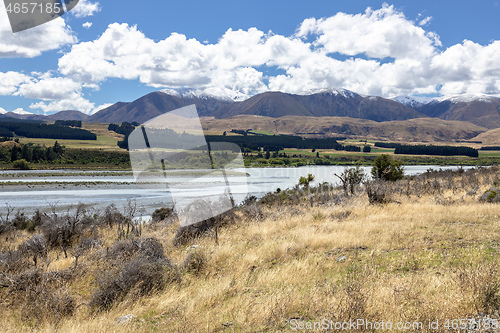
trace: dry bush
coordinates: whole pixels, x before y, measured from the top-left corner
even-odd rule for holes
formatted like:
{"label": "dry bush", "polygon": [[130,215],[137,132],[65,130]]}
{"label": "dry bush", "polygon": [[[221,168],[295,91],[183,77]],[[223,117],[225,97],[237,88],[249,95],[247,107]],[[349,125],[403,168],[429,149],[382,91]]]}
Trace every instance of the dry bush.
{"label": "dry bush", "polygon": [[18,274],[9,279],[11,283],[8,291],[10,296],[11,306],[20,306],[23,320],[39,323],[45,321],[57,324],[65,317],[72,316],[75,310],[75,299],[67,292],[66,287],[67,283],[73,279],[75,275],[72,271],[49,272],[45,273],[38,269],[36,269]]}
{"label": "dry bush", "polygon": [[36,267],[38,262],[38,258],[43,258],[47,256],[47,246],[45,240],[42,235],[38,234],[31,237],[31,238],[19,245],[18,250],[21,254],[25,256],[29,256],[33,258],[34,266]]}
{"label": "dry bush", "polygon": [[209,233],[212,229],[227,225],[233,224],[235,222],[236,216],[235,212],[232,209],[226,212],[219,215],[185,227],[180,227],[177,231],[173,241],[173,246],[181,246],[186,244],[196,238]]}
{"label": "dry bush", "polygon": [[136,239],[131,239],[118,242],[110,249],[108,250],[107,257],[109,260],[120,261],[125,261],[130,259],[135,256],[142,256],[149,257],[160,260],[164,260],[169,261],[165,258],[163,246],[156,238],[138,238]]}
{"label": "dry bush", "polygon": [[42,223],[40,227],[41,232],[44,237],[48,247],[51,248],[60,247],[63,251],[67,259],[67,250],[72,247],[75,241],[86,235],[91,236],[95,235],[97,225],[95,220],[93,218],[86,215],[87,211],[83,205],[79,205],[74,212],[67,211],[64,215],[58,215],[55,211],[49,215],[45,214],[41,217]]}
{"label": "dry bush", "polygon": [[119,269],[105,274],[98,278],[98,284],[99,286],[92,296],[89,304],[95,311],[101,311],[110,309],[113,304],[122,300],[133,290],[136,297],[141,297],[147,295],[153,290],[158,290],[162,289],[164,285],[163,272],[165,268],[164,262],[145,257],[139,257],[128,261]]}
{"label": "dry bush", "polygon": [[[134,299],[150,294],[153,290],[160,290],[168,283],[180,280],[177,270],[165,256],[162,244],[156,238],[146,238],[140,239],[127,240],[119,242],[109,250],[106,257],[108,269],[105,273],[97,277],[98,287],[92,296],[89,304],[94,311],[103,311],[108,310],[115,304],[123,300],[127,297]],[[114,267],[110,270],[109,271],[109,267]]]}
{"label": "dry bush", "polygon": [[184,270],[190,273],[192,273],[196,275],[200,273],[206,265],[207,259],[205,255],[199,251],[194,251],[189,253],[184,262],[182,266]]}
{"label": "dry bush", "polygon": [[365,183],[365,187],[368,198],[370,204],[384,204],[390,202],[390,199],[388,193],[390,193],[389,186],[393,182],[389,183],[385,181],[374,181]]}
{"label": "dry bush", "polygon": [[166,219],[174,214],[174,212],[173,208],[169,208],[164,207],[157,209],[153,212],[152,216],[152,222],[158,222]]}

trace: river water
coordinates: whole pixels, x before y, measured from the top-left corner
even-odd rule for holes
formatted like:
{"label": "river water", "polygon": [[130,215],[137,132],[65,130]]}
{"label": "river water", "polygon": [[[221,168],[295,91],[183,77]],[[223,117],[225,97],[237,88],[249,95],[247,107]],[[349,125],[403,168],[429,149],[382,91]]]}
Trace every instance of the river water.
{"label": "river water", "polygon": [[[137,184],[131,172],[55,170],[19,171],[0,171],[0,213],[5,213],[7,205],[30,214],[37,209],[47,211],[53,207],[60,209],[67,209],[81,203],[100,209],[114,203],[119,209],[124,209],[131,201],[135,203],[140,213],[144,215],[150,215],[155,208],[172,206],[172,195],[177,198],[202,198],[224,192],[228,187],[236,202],[240,202],[248,195],[261,196],[278,188],[284,189],[293,187],[301,176],[306,176],[310,173],[315,176],[314,184],[328,182],[338,186],[338,179],[335,174],[339,174],[344,170],[344,166],[309,166],[294,168],[256,168],[240,169],[241,175],[228,175],[229,182],[223,178],[207,176],[199,178],[186,175],[168,174],[165,183]],[[405,175],[414,175],[422,173],[429,169],[457,169],[457,167],[426,166],[405,166]],[[366,174],[370,172],[371,167],[364,167]]]}

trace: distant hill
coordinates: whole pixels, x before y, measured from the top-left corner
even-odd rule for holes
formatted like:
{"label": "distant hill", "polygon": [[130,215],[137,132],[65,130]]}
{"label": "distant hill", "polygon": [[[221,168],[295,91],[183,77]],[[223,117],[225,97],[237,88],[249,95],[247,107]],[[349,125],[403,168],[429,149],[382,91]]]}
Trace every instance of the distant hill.
{"label": "distant hill", "polygon": [[204,97],[190,96],[177,96],[160,91],[148,94],[130,103],[118,103],[111,106],[96,113],[89,118],[89,122],[120,123],[125,121],[130,122],[135,121],[141,123],[158,116],[166,112],[190,105],[195,104],[200,115],[205,116],[210,115],[233,101],[223,100],[208,96]]}
{"label": "distant hill", "polygon": [[456,140],[469,140],[488,130],[486,128],[465,122],[426,118],[422,118],[400,121],[378,122],[370,120],[341,117],[315,117],[289,116],[277,118],[242,115],[227,119],[218,119],[211,117],[201,118],[204,130],[220,132],[229,131],[233,129],[244,130],[250,129],[260,131],[266,131],[277,134],[312,135],[316,133],[321,136],[362,136],[367,138],[416,142],[452,142]]}
{"label": "distant hill", "polygon": [[466,95],[437,100],[417,107],[416,110],[425,114],[430,117],[434,117],[446,120],[455,120],[468,122],[491,129],[500,127],[500,98],[477,94],[479,95]]}
{"label": "distant hill", "polygon": [[47,116],[46,119],[50,121],[63,120],[80,120],[84,122],[88,121],[89,115],[83,113],[79,111],[71,110],[67,110],[65,111],[61,111],[57,113]]}
{"label": "distant hill", "polygon": [[493,146],[500,146],[500,128],[495,128],[497,129],[492,129],[486,132],[482,133],[475,137],[470,140],[472,141],[480,141],[482,142],[482,146],[488,145]]}

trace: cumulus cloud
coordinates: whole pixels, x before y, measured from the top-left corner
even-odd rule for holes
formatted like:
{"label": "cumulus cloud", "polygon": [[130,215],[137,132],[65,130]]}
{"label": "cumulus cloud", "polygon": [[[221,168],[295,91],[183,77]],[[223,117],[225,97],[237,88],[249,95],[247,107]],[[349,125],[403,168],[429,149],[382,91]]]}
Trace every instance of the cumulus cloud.
{"label": "cumulus cloud", "polygon": [[[379,10],[369,8],[363,13],[353,15],[341,13],[325,18],[309,18],[303,21],[293,35],[285,36],[252,28],[245,30],[228,29],[216,43],[202,42],[179,33],[173,33],[161,40],[154,40],[148,37],[135,26],[113,23],[95,40],[72,45],[70,50],[59,59],[57,75],[48,74],[28,76],[18,73],[0,73],[0,94],[11,94],[40,99],[39,103],[32,104],[31,108],[40,108],[46,112],[74,109],[90,113],[100,108],[86,98],[83,89],[97,89],[101,83],[109,79],[138,80],[144,84],[159,88],[197,88],[218,87],[240,91],[245,94],[253,94],[268,90],[296,93],[328,87],[344,88],[364,94],[386,96],[421,94],[500,93],[500,41],[494,41],[487,45],[481,45],[468,40],[445,49],[441,43],[438,34],[425,28],[432,18],[419,16],[416,20],[410,20],[400,11],[385,3]],[[83,7],[91,3],[83,1]]]}
{"label": "cumulus cloud", "polygon": [[68,78],[58,77],[50,77],[50,74],[47,74],[38,79],[33,78],[27,82],[21,84],[14,95],[18,95],[33,99],[50,100],[64,99],[66,98],[76,91],[80,91],[83,85]]}
{"label": "cumulus cloud", "polygon": [[[312,18],[304,20],[293,36],[283,36],[253,28],[246,30],[227,30],[215,44],[207,44],[175,32],[161,41],[154,41],[143,34],[136,26],[114,23],[96,40],[73,45],[71,50],[59,60],[59,72],[77,81],[99,83],[111,78],[135,80],[154,87],[188,87],[199,88],[218,86],[238,90],[246,94],[258,93],[269,89],[297,93],[305,90],[328,87],[342,87],[367,94],[399,94],[416,90],[427,91],[437,83],[430,83],[426,69],[430,68],[432,58],[439,54],[441,44],[437,34],[425,30],[393,7],[385,4],[377,11],[369,8],[362,14],[354,15],[339,13],[329,18],[319,19]],[[275,67],[287,73],[268,77],[261,70],[266,67]],[[335,60],[336,53],[353,57],[346,60]]]}
{"label": "cumulus cloud", "polygon": [[382,59],[388,57],[399,59],[404,58],[420,59],[431,56],[435,53],[435,47],[441,45],[438,36],[433,33],[429,33],[409,20],[392,6],[384,4],[382,8],[374,11],[369,7],[364,14],[351,15],[343,13],[339,13],[331,17],[319,19],[311,18],[304,21],[298,29],[296,35],[302,37],[312,34],[317,36],[314,45],[328,53],[337,53],[353,56],[363,54],[369,57]]}
{"label": "cumulus cloud", "polygon": [[30,106],[31,109],[41,109],[44,113],[48,113],[61,111],[66,110],[77,110],[86,113],[92,112],[95,108],[95,104],[83,97],[81,93],[74,92],[69,96],[64,99],[48,102],[44,102],[32,103]]}
{"label": "cumulus cloud", "polygon": [[71,13],[75,16],[79,18],[87,17],[89,16],[93,16],[93,15],[101,10],[101,7],[99,2],[92,2],[88,0],[80,0],[76,6],[69,12]]}
{"label": "cumulus cloud", "polygon": [[10,71],[4,73],[0,71],[0,95],[11,95],[16,93],[20,85],[24,83],[29,82],[30,77],[24,74],[17,72]]}
{"label": "cumulus cloud", "polygon": [[86,22],[82,24],[82,28],[83,27],[87,29],[91,28],[93,24],[92,22]]}
{"label": "cumulus cloud", "polygon": [[38,56],[45,51],[58,49],[63,45],[75,43],[77,40],[72,31],[66,24],[62,18],[58,18],[34,28],[19,32],[14,34],[11,29],[7,13],[4,6],[0,4],[0,58],[4,58],[25,57],[30,58]]}

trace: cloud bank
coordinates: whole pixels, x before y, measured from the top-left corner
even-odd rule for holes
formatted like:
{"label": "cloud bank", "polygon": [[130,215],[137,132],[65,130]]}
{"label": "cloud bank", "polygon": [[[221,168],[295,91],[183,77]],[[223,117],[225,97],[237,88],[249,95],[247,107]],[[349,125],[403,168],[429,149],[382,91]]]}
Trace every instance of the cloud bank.
{"label": "cloud bank", "polygon": [[[444,95],[471,93],[500,94],[500,41],[493,41],[488,45],[481,45],[468,40],[444,49],[437,33],[426,29],[432,17],[421,18],[416,21],[411,20],[393,6],[385,4],[379,9],[368,9],[363,13],[353,15],[341,13],[325,18],[309,18],[300,23],[294,34],[287,36],[262,31],[257,28],[242,30],[229,29],[213,44],[196,40],[179,33],[174,33],[162,40],[153,40],[140,31],[139,27],[127,24],[112,23],[96,40],[77,43],[62,20],[52,23],[60,29],[55,32],[50,45],[36,43],[30,48],[18,41],[0,42],[0,56],[34,56],[47,49],[54,49],[66,43],[72,43],[71,49],[59,58],[57,73],[33,78],[19,73],[1,73],[6,79],[0,81],[0,94],[13,94],[43,100],[31,106],[47,112],[60,109],[76,109],[88,112],[94,111],[96,106],[85,98],[85,88],[98,89],[99,85],[109,79],[137,80],[146,85],[157,88],[177,88],[186,87],[203,89],[217,87],[235,90],[250,95],[269,90],[297,93],[328,87],[343,88],[363,94],[390,97],[405,95],[429,94]],[[81,9],[87,16],[99,9],[99,3]],[[3,35],[4,27],[0,25],[0,41]]]}

